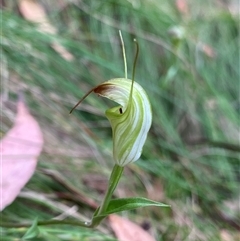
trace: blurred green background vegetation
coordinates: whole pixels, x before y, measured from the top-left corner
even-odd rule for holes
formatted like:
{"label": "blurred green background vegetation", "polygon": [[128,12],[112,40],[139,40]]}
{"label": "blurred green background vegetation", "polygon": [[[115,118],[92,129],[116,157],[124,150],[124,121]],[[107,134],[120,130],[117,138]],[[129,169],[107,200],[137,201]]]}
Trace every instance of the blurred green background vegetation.
{"label": "blurred green background vegetation", "polygon": [[[170,209],[162,208],[147,208],[123,214],[140,225],[147,226],[157,241],[186,240],[202,240],[215,241],[239,238],[239,161],[239,112],[240,108],[239,89],[239,15],[233,2],[216,0],[189,1],[137,0],[74,1],[40,0],[39,3],[44,7],[49,21],[56,30],[56,34],[40,31],[37,24],[25,19],[17,1],[2,1],[1,18],[1,99],[2,105],[1,116],[2,122],[0,131],[2,136],[10,129],[14,121],[18,90],[24,90],[27,105],[43,130],[45,143],[36,172],[19,197],[1,213],[2,222],[21,223],[34,220],[37,215],[40,220],[50,219],[75,208],[73,219],[90,218],[93,210],[91,204],[82,202],[78,195],[88,198],[98,203],[102,198],[113,163],[111,129],[103,112],[113,104],[92,94],[69,116],[69,111],[86,92],[96,85],[112,78],[124,77],[123,61],[118,31],[122,31],[127,55],[129,76],[131,76],[135,51],[133,39],[136,38],[140,46],[140,53],[136,73],[136,81],[141,84],[149,95],[153,112],[153,124],[140,160],[127,167],[116,193],[116,197],[143,196],[172,205]],[[95,231],[77,227],[61,226],[40,226],[41,236],[33,240],[115,240],[107,220]],[[1,228],[1,240],[20,240],[27,228],[11,228]],[[54,43],[62,46],[68,54],[60,54],[52,47]],[[175,3],[183,2],[183,8]]]}

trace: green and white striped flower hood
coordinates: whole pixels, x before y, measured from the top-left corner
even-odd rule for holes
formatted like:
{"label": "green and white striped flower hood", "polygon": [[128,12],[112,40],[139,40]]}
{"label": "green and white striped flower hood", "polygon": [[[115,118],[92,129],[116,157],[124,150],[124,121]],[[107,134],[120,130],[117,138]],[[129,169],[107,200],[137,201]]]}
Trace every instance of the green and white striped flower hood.
{"label": "green and white striped flower hood", "polygon": [[106,115],[110,122],[112,127],[113,141],[113,156],[116,163],[120,166],[124,166],[139,159],[142,149],[147,137],[147,134],[151,126],[152,118],[151,106],[147,95],[144,89],[137,83],[129,79],[122,78],[118,78],[107,81],[93,89],[93,91],[101,96],[105,97],[118,103],[119,106],[106,110]]}

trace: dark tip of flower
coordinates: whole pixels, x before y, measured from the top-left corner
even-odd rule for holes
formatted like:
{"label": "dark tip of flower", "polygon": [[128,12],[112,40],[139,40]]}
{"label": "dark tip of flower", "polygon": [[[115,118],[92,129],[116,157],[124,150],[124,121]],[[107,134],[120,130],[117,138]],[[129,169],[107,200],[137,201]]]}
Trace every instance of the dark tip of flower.
{"label": "dark tip of flower", "polygon": [[95,87],[93,91],[96,93],[102,95],[100,94],[106,90],[113,89],[114,87],[114,85],[106,83],[104,84],[102,84],[96,87],[96,89]]}

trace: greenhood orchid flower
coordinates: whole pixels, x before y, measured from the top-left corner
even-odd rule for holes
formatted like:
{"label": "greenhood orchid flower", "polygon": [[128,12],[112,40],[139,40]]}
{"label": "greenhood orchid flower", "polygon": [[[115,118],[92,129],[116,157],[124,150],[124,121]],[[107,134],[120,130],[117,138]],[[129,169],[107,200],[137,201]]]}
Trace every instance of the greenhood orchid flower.
{"label": "greenhood orchid flower", "polygon": [[146,93],[142,87],[137,83],[129,79],[121,78],[116,78],[103,83],[95,88],[94,92],[102,96],[117,102],[120,106],[114,107],[106,111],[106,115],[111,124],[112,128],[113,136],[113,156],[116,163],[120,166],[124,166],[127,164],[138,160],[141,154],[143,146],[146,140],[148,131],[149,131],[152,121],[151,106]]}
{"label": "greenhood orchid flower", "polygon": [[[101,84],[92,89],[74,106],[71,112],[92,92],[109,99],[119,104],[120,105],[107,110],[106,111],[106,115],[111,124],[113,137],[113,157],[116,164],[122,167],[139,159],[141,155],[142,149],[147,137],[147,134],[151,126],[152,120],[152,115],[151,106],[147,95],[145,91],[138,83],[134,82],[134,73],[133,76],[133,80],[127,79],[127,75],[124,45],[123,46],[123,52],[125,68],[125,78],[120,78],[112,79]],[[137,54],[136,56],[134,66],[135,69]]]}

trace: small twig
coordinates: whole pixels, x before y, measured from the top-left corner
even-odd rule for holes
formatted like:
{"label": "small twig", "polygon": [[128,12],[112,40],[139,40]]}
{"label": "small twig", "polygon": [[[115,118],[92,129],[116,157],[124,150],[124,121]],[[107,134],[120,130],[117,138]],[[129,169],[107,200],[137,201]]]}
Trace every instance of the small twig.
{"label": "small twig", "polygon": [[72,196],[72,201],[76,202],[76,200],[79,201],[84,204],[87,205],[92,208],[95,209],[98,207],[98,204],[92,199],[86,196],[85,193],[82,192],[76,188],[66,180],[56,171],[55,170],[43,169],[39,168],[38,171],[50,177],[68,190],[74,196],[70,195],[67,195],[68,199],[71,199]]}
{"label": "small twig", "polygon": [[229,143],[218,141],[213,141],[206,138],[202,138],[193,140],[187,142],[188,145],[201,145],[208,144],[214,147],[217,147],[233,151],[238,152],[240,152],[240,145],[232,144],[234,143]]}

